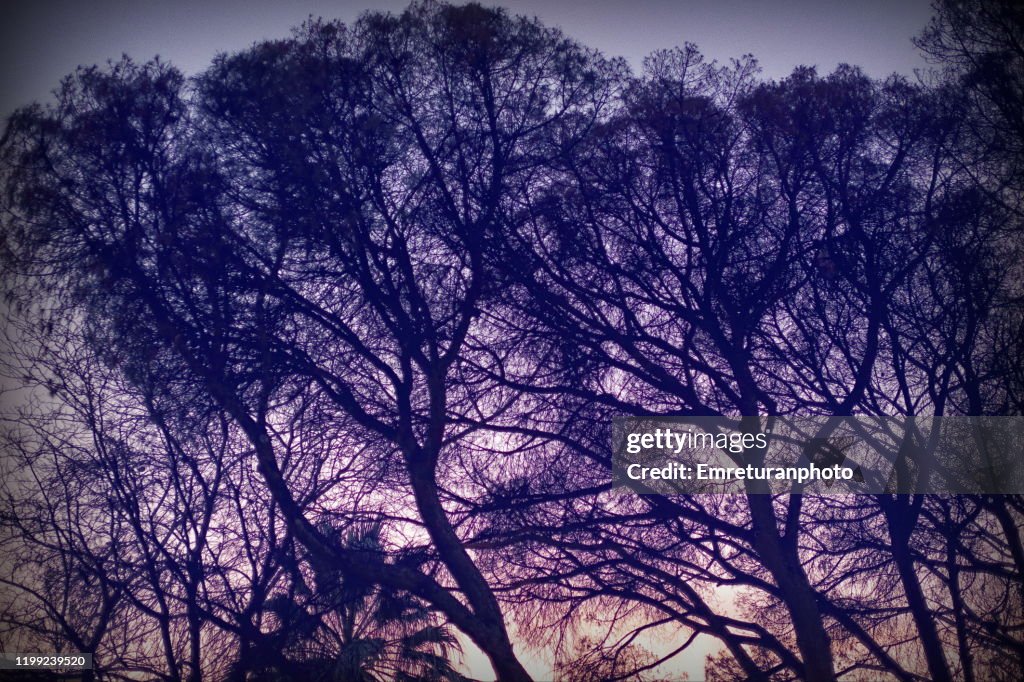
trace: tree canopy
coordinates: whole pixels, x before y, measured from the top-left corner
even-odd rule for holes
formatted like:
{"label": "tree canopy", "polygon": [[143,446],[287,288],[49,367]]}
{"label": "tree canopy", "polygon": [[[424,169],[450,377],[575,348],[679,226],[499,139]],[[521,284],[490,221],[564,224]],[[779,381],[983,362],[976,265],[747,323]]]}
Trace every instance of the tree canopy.
{"label": "tree canopy", "polygon": [[918,43],[946,69],[928,81],[874,80],[852,65],[825,75],[803,66],[781,81],[762,81],[754,59],[709,63],[692,44],[650,55],[640,75],[536,21],[475,4],[415,3],[400,14],[368,13],[352,25],[310,19],[289,37],[221,56],[193,79],[160,60],[81,68],[62,83],[55,104],[23,108],[8,120],[0,150],[6,372],[19,394],[3,408],[0,636],[6,649],[94,652],[96,679],[432,679],[459,680],[457,631],[485,654],[498,680],[527,680],[529,652],[546,648],[564,679],[654,679],[713,639],[707,679],[1017,679],[1024,668],[1024,565],[1018,496],[882,494],[840,498],[813,494],[636,496],[611,486],[611,417],[621,415],[1020,416],[1024,402],[1022,356],[1020,15],[1010,2],[942,3]]}

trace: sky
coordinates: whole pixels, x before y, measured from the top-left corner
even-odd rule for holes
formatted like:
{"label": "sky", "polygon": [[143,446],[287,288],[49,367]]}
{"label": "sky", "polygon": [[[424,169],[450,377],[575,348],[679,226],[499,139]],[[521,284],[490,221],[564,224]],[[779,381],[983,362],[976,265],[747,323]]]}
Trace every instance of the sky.
{"label": "sky", "polygon": [[[912,77],[914,69],[926,66],[909,40],[929,21],[929,0],[482,0],[485,5],[499,5],[559,27],[573,37],[612,56],[623,56],[637,69],[650,51],[694,42],[709,57],[723,62],[750,52],[757,57],[767,78],[782,78],[799,64],[815,65],[824,73],[843,62],[859,65],[871,76],[884,77],[895,71]],[[401,10],[405,0],[8,0],[0,8],[0,117],[29,102],[45,100],[62,77],[81,65],[101,64],[126,54],[140,61],[158,55],[190,74],[200,72],[218,52],[242,50],[257,40],[287,36],[290,29],[312,15],[352,22],[366,9]]]}
{"label": "sky", "polygon": [[[882,78],[894,72],[913,77],[914,70],[927,66],[910,41],[929,21],[929,0],[545,0],[481,0],[484,5],[502,5],[513,12],[536,17],[610,56],[623,56],[638,70],[645,55],[656,49],[695,43],[707,57],[724,62],[751,52],[759,61],[767,78],[782,78],[799,65],[814,65],[823,73],[844,62],[861,66],[869,75]],[[367,9],[400,11],[408,1],[404,0],[8,0],[0,8],[0,118],[33,101],[45,101],[62,78],[80,65],[100,64],[125,54],[141,61],[158,55],[190,74],[200,73],[217,53],[242,50],[258,40],[282,37],[311,15],[351,22]],[[699,680],[703,670],[703,656],[716,645],[703,639],[674,672],[688,672]],[[487,677],[488,667],[481,653],[464,640],[466,669],[475,676]],[[529,669],[540,678],[550,675],[550,658],[537,651],[523,657]],[[668,644],[654,642],[655,651]]]}

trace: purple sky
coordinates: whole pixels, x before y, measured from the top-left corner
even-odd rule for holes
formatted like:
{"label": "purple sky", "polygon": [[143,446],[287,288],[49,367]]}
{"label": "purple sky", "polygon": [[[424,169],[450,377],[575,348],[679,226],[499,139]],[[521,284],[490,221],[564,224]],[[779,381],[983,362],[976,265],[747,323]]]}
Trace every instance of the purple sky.
{"label": "purple sky", "polygon": [[[909,40],[925,26],[930,15],[929,0],[584,0],[483,0],[483,4],[505,6],[514,12],[533,16],[610,55],[625,57],[637,69],[645,55],[656,49],[696,43],[707,57],[723,61],[749,52],[758,58],[768,78],[784,77],[798,64],[813,64],[826,73],[842,62],[860,65],[872,76],[883,77],[895,71],[910,76],[925,64]],[[217,52],[243,49],[258,40],[286,36],[291,28],[311,15],[351,22],[366,9],[401,10],[408,0],[8,0],[0,10],[0,117],[21,105],[46,98],[62,77],[81,64],[101,63],[125,53],[141,61],[157,54],[191,74],[201,71]],[[699,678],[703,672],[703,655],[717,646],[704,638],[671,668]],[[473,676],[488,677],[489,667],[481,653],[460,636],[465,648],[464,668]],[[550,660],[542,652],[529,652],[523,661],[540,678],[550,675]],[[653,642],[655,651],[668,644]]]}
{"label": "purple sky", "polygon": [[[695,42],[707,56],[722,61],[750,52],[759,59],[767,77],[783,77],[799,64],[814,64],[825,73],[841,62],[857,64],[876,77],[896,71],[912,76],[913,69],[925,65],[909,41],[930,17],[929,0],[523,0],[484,0],[484,4],[499,4],[519,13],[532,15],[611,55],[625,56],[635,68],[651,50]],[[0,10],[0,114],[5,115],[21,104],[46,97],[62,77],[78,65],[100,63],[125,53],[141,61],[158,54],[189,73],[200,71],[217,52],[241,49],[258,40],[283,36],[310,15],[353,21],[364,9],[402,9],[407,0],[10,0]]]}

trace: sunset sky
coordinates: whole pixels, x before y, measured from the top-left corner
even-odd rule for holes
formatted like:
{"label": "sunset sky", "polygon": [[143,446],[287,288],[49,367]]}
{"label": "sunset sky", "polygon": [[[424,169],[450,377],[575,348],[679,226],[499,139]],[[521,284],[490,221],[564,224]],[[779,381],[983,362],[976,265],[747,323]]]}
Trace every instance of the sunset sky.
{"label": "sunset sky", "polygon": [[[883,77],[895,71],[912,77],[914,69],[926,66],[909,41],[930,17],[929,0],[848,0],[842,3],[805,0],[505,0],[494,3],[563,28],[568,34],[610,55],[625,56],[636,69],[651,50],[694,42],[707,55],[722,62],[749,52],[758,58],[768,78],[784,77],[798,64],[815,65],[825,73],[844,61],[862,66],[871,76]],[[158,54],[191,74],[202,70],[217,52],[239,50],[260,39],[281,37],[310,15],[351,21],[367,9],[401,10],[406,0],[181,0],[174,2],[147,0],[41,0],[34,2],[17,1],[0,9],[0,111],[5,115],[20,105],[43,98],[77,65],[101,63],[125,53],[141,61]]]}
{"label": "sunset sky", "polygon": [[[911,78],[927,65],[910,41],[927,23],[931,12],[929,0],[675,0],[484,0],[481,4],[504,6],[514,13],[533,16],[609,56],[625,57],[635,70],[641,67],[644,56],[655,50],[695,43],[707,57],[723,62],[749,53],[759,60],[766,78],[783,78],[798,65],[814,65],[825,74],[841,63],[857,64],[873,77],[882,78],[895,72]],[[217,53],[237,51],[261,40],[288,36],[289,30],[311,16],[353,21],[365,10],[401,11],[409,0],[180,0],[173,2],[150,0],[19,0],[0,10],[0,117],[32,101],[45,101],[62,77],[81,65],[102,63],[126,54],[142,62],[157,55],[193,75],[203,70]],[[702,676],[705,655],[718,645],[703,635],[670,672]],[[488,677],[490,667],[483,655],[460,636],[465,649],[464,666],[471,676]],[[540,679],[550,675],[550,658],[519,651],[525,665]],[[637,640],[658,653],[675,648],[678,642],[650,640]],[[729,604],[735,593],[724,589],[715,594],[721,604]]]}

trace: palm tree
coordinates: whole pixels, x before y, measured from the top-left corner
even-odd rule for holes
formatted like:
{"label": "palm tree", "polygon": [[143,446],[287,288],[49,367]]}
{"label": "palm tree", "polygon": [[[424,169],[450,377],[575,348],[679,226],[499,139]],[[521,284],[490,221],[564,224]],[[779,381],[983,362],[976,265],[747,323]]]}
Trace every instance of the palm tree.
{"label": "palm tree", "polygon": [[[294,578],[300,586],[293,594],[279,595],[268,603],[280,627],[268,637],[267,644],[275,646],[281,654],[255,677],[260,682],[381,682],[385,680],[433,680],[439,682],[468,682],[451,665],[448,654],[462,651],[450,630],[428,609],[411,595],[361,581],[330,566],[313,566],[315,589],[303,605],[297,596],[307,590],[300,574]],[[383,553],[379,524],[370,524],[343,531],[327,525],[320,530],[349,550],[366,552],[379,558]]]}

